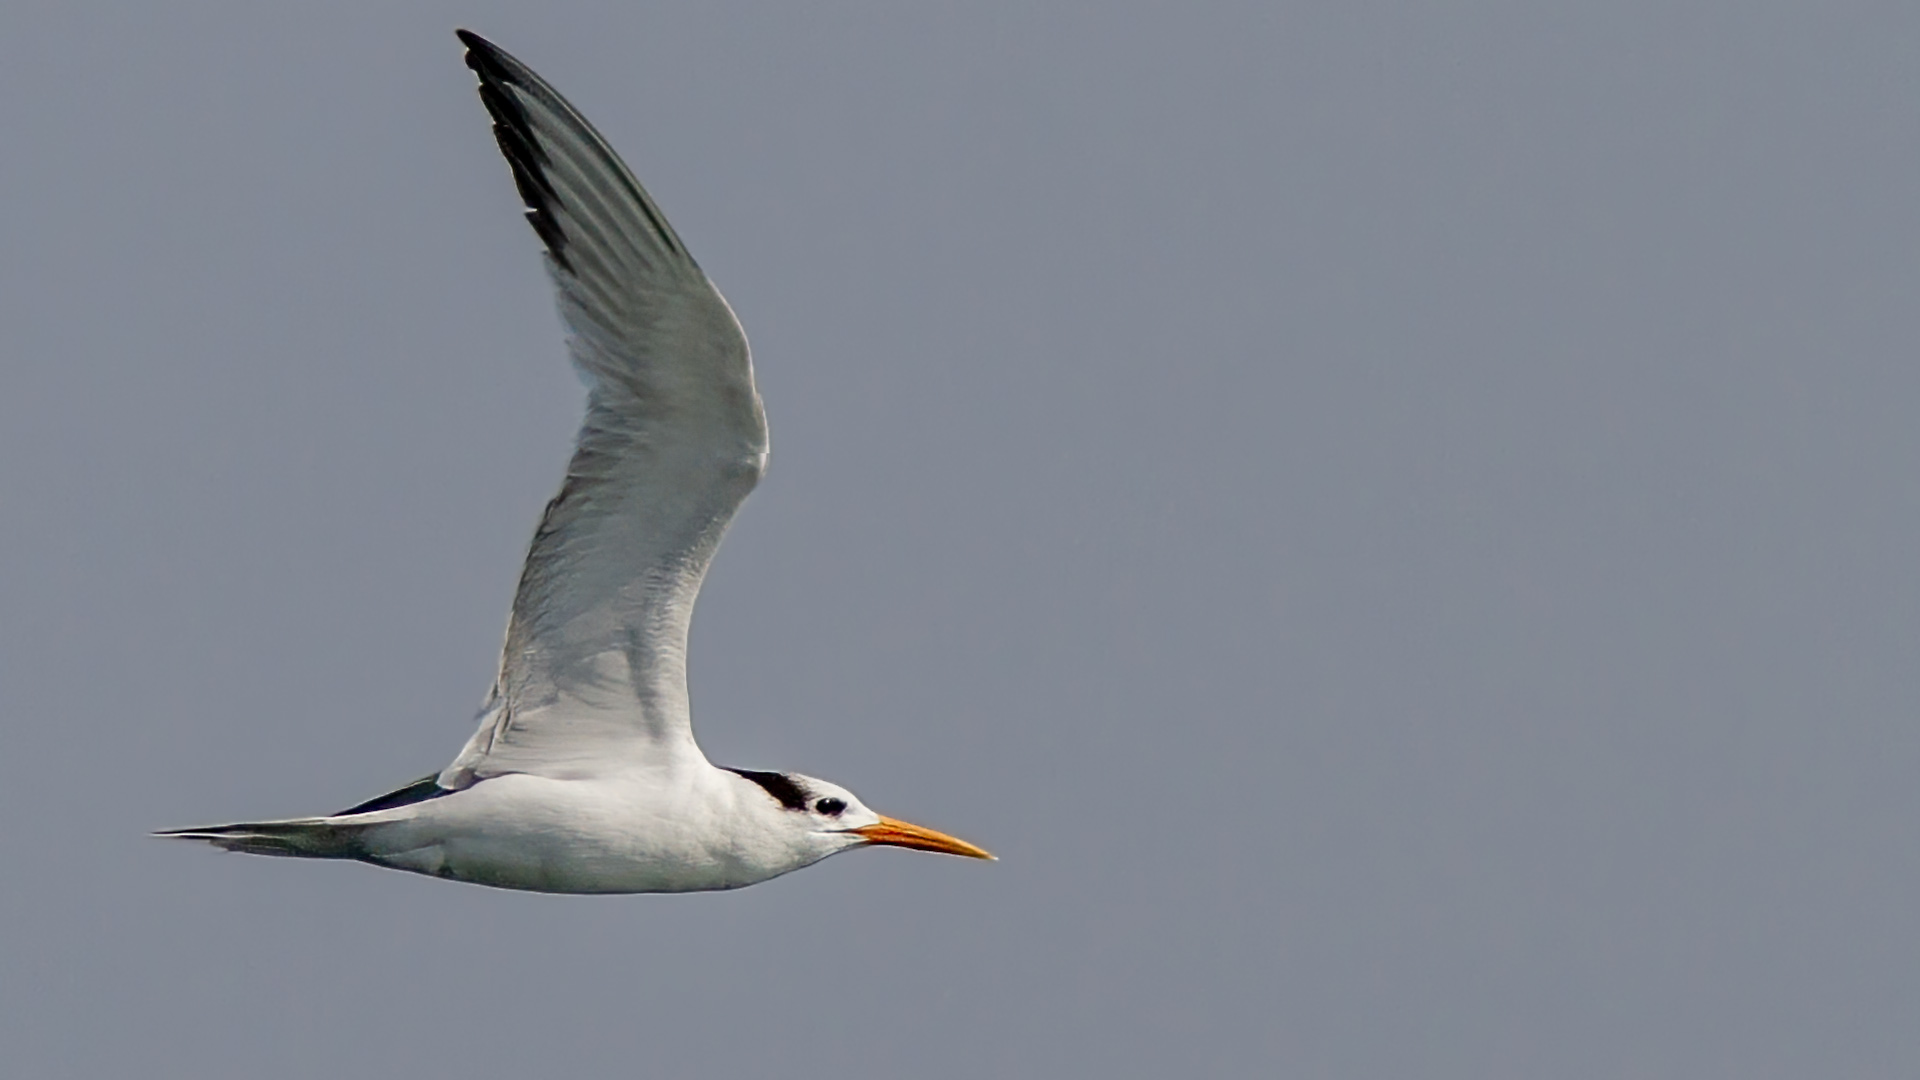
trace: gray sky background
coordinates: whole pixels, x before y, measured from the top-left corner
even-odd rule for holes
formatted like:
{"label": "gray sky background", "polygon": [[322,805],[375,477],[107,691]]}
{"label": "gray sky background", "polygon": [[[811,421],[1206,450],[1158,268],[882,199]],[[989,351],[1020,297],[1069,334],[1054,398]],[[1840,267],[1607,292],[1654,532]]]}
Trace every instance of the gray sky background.
{"label": "gray sky background", "polygon": [[[1804,1077],[1920,1074],[1920,574],[1920,9],[1911,4],[1722,3],[1185,6],[544,4],[42,7],[0,9],[0,865],[0,1072],[23,1077],[1300,1075],[1318,1077]],[[536,254],[451,29],[482,31],[550,78],[600,126],[658,198],[749,329],[773,429],[773,468],[720,552],[696,622],[692,672],[699,736],[720,763],[803,770],[846,783],[876,807],[986,844],[998,865],[869,851],[732,895],[577,899],[507,894],[353,866],[244,858],[146,839],[148,828],[334,810],[440,767],[460,746],[490,675],[522,549],[561,472],[580,404]]]}

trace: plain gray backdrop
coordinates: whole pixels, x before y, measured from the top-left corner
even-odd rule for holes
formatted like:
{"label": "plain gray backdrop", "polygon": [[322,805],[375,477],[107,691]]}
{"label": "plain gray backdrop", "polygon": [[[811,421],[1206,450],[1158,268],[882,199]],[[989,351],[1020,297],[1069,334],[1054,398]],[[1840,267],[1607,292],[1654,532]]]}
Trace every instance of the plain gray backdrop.
{"label": "plain gray backdrop", "polygon": [[[791,5],[8,5],[0,19],[0,1068],[18,1077],[703,1076],[1897,1077],[1920,1074],[1920,588],[1920,7],[1730,1],[1694,4]],[[245,858],[146,838],[146,829],[335,810],[441,767],[463,742],[490,675],[525,541],[562,472],[580,404],[536,251],[451,29],[489,34],[569,94],[649,186],[748,328],[772,425],[773,465],[715,561],[692,641],[696,728],[715,761],[828,776],[882,810],[980,841],[1001,863],[865,851],[736,894],[585,899],[509,894],[350,865]]]}

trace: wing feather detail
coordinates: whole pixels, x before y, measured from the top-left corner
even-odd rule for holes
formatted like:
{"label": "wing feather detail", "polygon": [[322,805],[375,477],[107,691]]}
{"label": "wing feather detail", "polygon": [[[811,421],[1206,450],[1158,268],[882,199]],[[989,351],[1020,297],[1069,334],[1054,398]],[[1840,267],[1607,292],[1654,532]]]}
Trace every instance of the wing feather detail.
{"label": "wing feather detail", "polygon": [[685,673],[686,642],[693,607],[709,561],[735,511],[764,471],[768,441],[745,336],[732,312],[647,193],[594,128],[537,74],[478,35],[460,31],[500,148],[546,255],[573,364],[588,388],[586,413],[564,483],[537,527],[515,597],[499,673],[477,733],[439,781],[453,788],[505,771],[581,776],[693,752]]}

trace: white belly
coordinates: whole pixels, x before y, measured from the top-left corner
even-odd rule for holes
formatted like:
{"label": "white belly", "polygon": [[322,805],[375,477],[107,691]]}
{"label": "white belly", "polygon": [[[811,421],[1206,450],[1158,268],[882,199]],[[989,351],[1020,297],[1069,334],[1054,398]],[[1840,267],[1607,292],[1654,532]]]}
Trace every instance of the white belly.
{"label": "white belly", "polygon": [[762,841],[750,816],[738,814],[729,787],[682,774],[560,781],[531,775],[509,775],[483,780],[470,789],[394,810],[395,819],[375,825],[364,835],[369,860],[390,867],[496,887],[560,893],[679,892],[735,888],[771,878],[812,862]]}

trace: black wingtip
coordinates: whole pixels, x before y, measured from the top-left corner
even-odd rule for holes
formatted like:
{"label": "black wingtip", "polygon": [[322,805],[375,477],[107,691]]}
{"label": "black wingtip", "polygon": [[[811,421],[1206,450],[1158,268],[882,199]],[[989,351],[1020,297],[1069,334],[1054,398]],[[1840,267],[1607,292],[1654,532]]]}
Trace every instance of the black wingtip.
{"label": "black wingtip", "polygon": [[558,267],[571,271],[565,236],[552,215],[557,196],[544,174],[545,157],[534,138],[525,110],[506,88],[523,88],[527,81],[515,70],[520,66],[512,57],[479,35],[464,29],[456,29],[456,35],[467,47],[464,63],[479,76],[479,94],[494,123],[494,134],[511,171],[529,221]]}
{"label": "black wingtip", "polygon": [[513,82],[512,67],[515,62],[509,54],[478,34],[462,29],[456,29],[456,35],[466,48],[464,59],[467,66],[478,74],[483,81]]}
{"label": "black wingtip", "polygon": [[455,34],[465,49],[463,57],[465,64],[470,68],[484,75],[486,66],[497,66],[498,49],[490,41],[464,28],[455,30]]}

